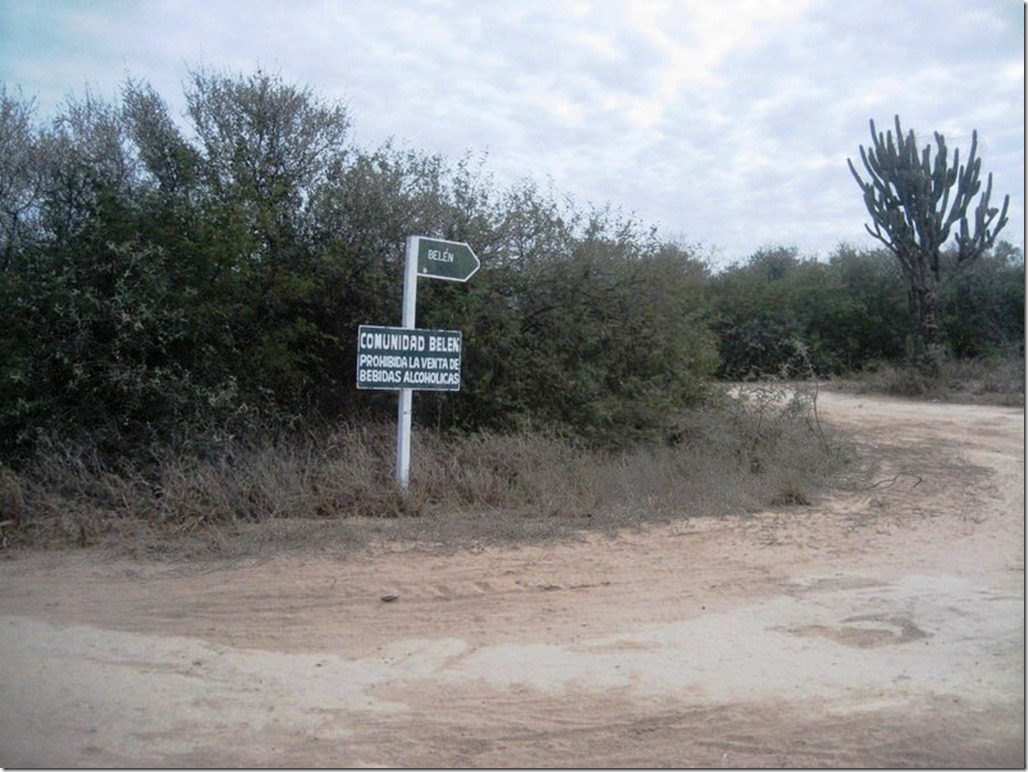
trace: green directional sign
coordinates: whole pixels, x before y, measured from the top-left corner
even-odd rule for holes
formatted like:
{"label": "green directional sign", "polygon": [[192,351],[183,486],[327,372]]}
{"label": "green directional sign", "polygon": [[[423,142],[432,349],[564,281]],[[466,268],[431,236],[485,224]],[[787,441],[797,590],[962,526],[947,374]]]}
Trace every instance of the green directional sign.
{"label": "green directional sign", "polygon": [[469,245],[463,242],[447,241],[418,236],[418,276],[461,282],[467,281],[480,267],[480,261]]}

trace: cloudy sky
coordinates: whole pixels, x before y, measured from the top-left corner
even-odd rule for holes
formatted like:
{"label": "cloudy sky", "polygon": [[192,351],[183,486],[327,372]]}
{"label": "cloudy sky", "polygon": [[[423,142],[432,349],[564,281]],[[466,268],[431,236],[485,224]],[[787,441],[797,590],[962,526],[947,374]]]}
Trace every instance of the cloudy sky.
{"label": "cloudy sky", "polygon": [[1011,194],[1011,214],[1004,238],[1024,248],[1024,4],[1017,0],[383,0],[0,0],[0,82],[36,99],[42,115],[53,111],[68,94],[82,96],[87,88],[112,102],[127,76],[151,83],[178,114],[184,111],[183,84],[193,68],[249,75],[260,66],[349,109],[356,143],[373,148],[391,137],[404,145],[456,160],[467,152],[484,157],[497,186],[528,176],[583,205],[608,203],[673,237],[704,245],[716,263],[737,260],[764,246],[795,246],[806,256],[825,256],[841,242],[871,247],[861,195],[845,164],[869,143],[869,118],[885,131],[896,115],[927,144],[936,130],[965,156],[976,128],[984,171],[994,172],[994,201]]}

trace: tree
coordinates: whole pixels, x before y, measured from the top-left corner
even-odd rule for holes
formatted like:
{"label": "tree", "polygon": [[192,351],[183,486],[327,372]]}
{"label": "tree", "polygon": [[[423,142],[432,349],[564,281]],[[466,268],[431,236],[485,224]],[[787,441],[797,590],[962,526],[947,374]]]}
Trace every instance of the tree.
{"label": "tree", "polygon": [[764,247],[750,256],[747,262],[729,267],[711,281],[713,319],[711,323],[719,339],[720,362],[719,376],[739,381],[769,376],[804,377],[810,375],[810,370],[824,374],[838,370],[837,352],[829,351],[827,335],[835,333],[837,319],[848,317],[847,297],[842,294],[838,281],[828,267],[814,259],[799,257],[796,247]]}
{"label": "tree", "polygon": [[[279,408],[291,412],[302,410],[312,397],[335,343],[322,327],[317,303],[325,276],[318,272],[317,248],[310,235],[312,201],[336,159],[345,155],[350,119],[344,106],[324,102],[309,89],[289,84],[280,76],[259,71],[250,77],[201,71],[193,72],[186,93],[188,113],[194,131],[200,222],[198,239],[208,249],[205,262],[213,278],[202,291],[214,316],[224,318],[226,355],[241,374],[240,383],[262,402],[266,397]],[[194,162],[190,155],[180,155],[177,165],[189,170]],[[172,136],[163,141],[173,149],[179,144]]]}
{"label": "tree", "polygon": [[870,181],[863,181],[850,158],[847,165],[864,194],[864,200],[874,226],[864,225],[870,234],[885,245],[900,262],[908,285],[910,308],[914,318],[915,354],[920,365],[928,372],[937,368],[936,352],[939,339],[937,312],[940,278],[940,256],[954,226],[960,225],[956,240],[957,264],[974,261],[990,248],[1005,225],[1009,196],[1005,197],[1001,210],[990,206],[992,175],[988,175],[986,187],[973,211],[973,228],[969,225],[968,210],[981,188],[980,172],[981,159],[977,157],[977,132],[972,132],[972,141],[967,163],[961,166],[959,149],[955,150],[951,164],[944,136],[935,132],[936,152],[933,160],[930,144],[919,152],[915,135],[911,129],[905,137],[895,116],[895,139],[891,132],[877,133],[873,119],[870,124],[873,146],[867,150],[861,145],[860,156]]}
{"label": "tree", "polygon": [[830,347],[838,358],[843,370],[858,371],[875,362],[897,362],[903,359],[905,352],[904,328],[908,325],[908,309],[901,266],[888,250],[877,248],[862,251],[842,243],[829,258],[829,268],[836,278],[838,289],[832,305],[840,310],[830,316]]}
{"label": "tree", "polygon": [[300,216],[309,202],[313,187],[323,179],[333,157],[342,152],[351,121],[344,106],[323,103],[312,91],[285,83],[281,77],[259,71],[249,78],[218,75],[201,70],[194,73],[187,93],[188,111],[201,147],[202,167],[214,201],[230,209],[233,225],[241,230],[249,245],[245,258],[257,262],[284,262],[293,256]]}
{"label": "tree", "polygon": [[53,120],[38,124],[32,104],[0,87],[0,375],[0,453],[25,459],[46,438],[82,440],[105,454],[136,457],[163,441],[185,439],[195,447],[272,428],[284,421],[362,419],[396,410],[387,395],[359,393],[352,385],[356,326],[399,318],[404,238],[418,234],[472,243],[484,263],[472,283],[430,282],[419,289],[419,322],[425,329],[461,329],[465,339],[464,387],[459,395],[427,394],[418,400],[417,419],[460,430],[536,427],[604,445],[664,437],[677,409],[702,403],[717,360],[716,341],[707,324],[706,267],[690,250],[606,209],[582,213],[572,202],[527,181],[497,192],[482,163],[468,156],[457,162],[388,144],[371,152],[345,145],[350,120],[345,110],[263,72],[243,78],[200,71],[187,83],[187,127],[180,127],[160,95],[145,83],[128,81],[117,105],[93,97],[69,102]]}
{"label": "tree", "polygon": [[[950,350],[959,358],[975,358],[1006,353],[1011,354],[1019,349],[1023,357],[1025,280],[1024,260],[1022,251],[1008,242],[1000,241],[995,248],[970,265],[960,270],[951,269],[952,275],[940,296],[940,323]],[[942,255],[944,263],[956,260],[951,250]]]}
{"label": "tree", "polygon": [[0,84],[0,271],[10,270],[13,259],[37,233],[38,210],[42,191],[42,175],[40,166],[38,133],[34,125],[34,104],[16,95],[8,95],[6,87]]}

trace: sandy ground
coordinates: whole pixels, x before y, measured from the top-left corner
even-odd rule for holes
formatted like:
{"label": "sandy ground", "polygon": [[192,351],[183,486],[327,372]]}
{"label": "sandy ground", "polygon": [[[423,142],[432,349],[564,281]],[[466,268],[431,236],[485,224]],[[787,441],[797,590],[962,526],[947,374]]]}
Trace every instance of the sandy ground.
{"label": "sandy ground", "polygon": [[0,562],[0,766],[95,767],[127,766],[682,767],[1024,767],[1024,410],[918,403],[823,392],[819,402],[823,419],[846,426],[883,461],[873,480],[858,491],[754,516],[674,522],[614,538],[599,536],[552,546],[493,548],[445,554],[393,545],[343,559],[294,554],[224,565],[97,561],[97,553],[13,554]]}

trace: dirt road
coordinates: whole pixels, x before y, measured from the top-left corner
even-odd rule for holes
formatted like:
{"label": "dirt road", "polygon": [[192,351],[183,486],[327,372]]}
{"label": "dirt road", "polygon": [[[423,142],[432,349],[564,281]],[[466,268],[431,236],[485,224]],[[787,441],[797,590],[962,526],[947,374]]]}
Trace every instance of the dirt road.
{"label": "dirt road", "polygon": [[98,563],[96,553],[16,554],[0,563],[0,766],[408,766],[504,767],[1024,766],[1024,410],[928,404],[822,392],[819,408],[825,420],[849,427],[881,463],[872,482],[855,492],[755,516],[689,519],[611,538],[599,536],[553,546],[490,548],[451,555],[393,545],[342,560],[311,554],[216,566],[118,561]]}

